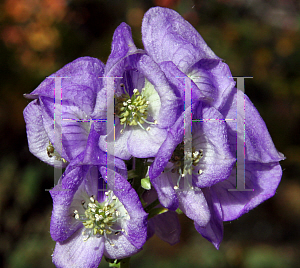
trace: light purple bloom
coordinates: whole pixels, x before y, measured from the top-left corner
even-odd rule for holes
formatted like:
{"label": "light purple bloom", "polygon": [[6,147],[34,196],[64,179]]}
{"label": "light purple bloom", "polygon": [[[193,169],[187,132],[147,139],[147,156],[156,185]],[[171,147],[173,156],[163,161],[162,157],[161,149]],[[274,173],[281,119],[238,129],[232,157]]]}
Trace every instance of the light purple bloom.
{"label": "light purple bloom", "polygon": [[[221,61],[207,45],[197,31],[175,11],[168,9],[157,7],[149,10],[144,16],[142,28],[142,38],[146,52],[161,68],[170,82],[176,87],[183,101],[185,86],[183,82],[178,81],[178,76],[192,79],[192,108],[186,105],[186,116],[192,112],[193,119],[203,120],[199,123],[193,122],[192,141],[194,152],[198,155],[191,155],[193,177],[190,190],[183,189],[184,176],[179,176],[187,168],[178,162],[177,168],[173,157],[183,140],[183,118],[179,118],[169,131],[166,139],[159,150],[153,164],[150,169],[150,178],[157,191],[161,203],[174,211],[179,206],[188,217],[194,220],[196,229],[218,248],[223,236],[223,221],[234,220],[267,199],[274,195],[281,178],[282,172],[279,162],[285,157],[277,151],[272,141],[264,122],[250,100],[240,91],[236,89],[228,66]],[[236,156],[237,146],[237,133],[244,133],[244,126],[242,118],[243,108],[237,108],[237,100],[245,104],[245,189],[254,189],[254,191],[227,191],[236,188],[236,169],[233,165],[233,160]],[[181,159],[186,158],[182,152]]]}
{"label": "light purple bloom", "polygon": [[[25,94],[25,98],[34,99],[24,110],[24,116],[26,125],[29,149],[33,154],[46,163],[58,167],[62,159],[64,162],[64,166],[82,152],[85,148],[90,130],[92,119],[91,115],[94,109],[97,92],[102,88],[102,80],[98,77],[103,75],[104,65],[100,60],[89,57],[79,58],[68,64],[52,75],[48,77],[30,94]],[[61,126],[54,119],[55,105],[55,91],[61,91]],[[55,77],[61,78],[61,89],[55,89]],[[57,144],[57,139],[55,135],[55,131],[61,133],[61,141]],[[60,115],[56,114],[56,119]]]}
{"label": "light purple bloom", "polygon": [[[156,63],[142,50],[138,50],[135,46],[132,39],[130,28],[123,22],[115,31],[112,43],[112,51],[108,59],[105,69],[104,76],[104,88],[98,93],[96,107],[93,116],[98,118],[106,118],[108,91],[115,90],[115,124],[116,128],[115,137],[115,149],[114,154],[123,159],[128,159],[132,156],[141,158],[154,157],[166,137],[168,128],[174,123],[178,115],[179,104],[180,100],[174,93],[164,74]],[[105,151],[107,145],[106,140],[106,136],[101,136],[99,144],[100,148]],[[111,87],[111,81],[107,77],[114,78],[115,85]],[[113,104],[113,99],[109,99],[108,102]]]}
{"label": "light purple bloom", "polygon": [[[53,188],[50,192],[53,199],[53,210],[51,220],[50,232],[53,239],[57,241],[53,256],[53,262],[58,267],[74,267],[83,268],[98,267],[103,255],[112,259],[121,259],[132,255],[139,251],[145,242],[147,234],[147,215],[144,211],[138,196],[127,180],[120,173],[126,173],[125,167],[122,161],[115,159],[116,167],[116,171],[114,180],[105,178],[106,171],[106,167],[102,165],[106,155],[99,150],[94,154],[99,156],[95,159],[91,158],[90,149],[94,148],[98,141],[99,135],[93,131],[89,138],[87,150],[74,159],[67,168],[58,185]],[[99,165],[88,165],[92,162],[97,163],[97,160]]]}

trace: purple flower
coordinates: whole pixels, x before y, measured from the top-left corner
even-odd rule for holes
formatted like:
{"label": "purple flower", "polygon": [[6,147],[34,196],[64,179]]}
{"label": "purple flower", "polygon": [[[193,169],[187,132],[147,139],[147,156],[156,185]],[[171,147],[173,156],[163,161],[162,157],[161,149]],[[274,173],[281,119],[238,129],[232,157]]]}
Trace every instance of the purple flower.
{"label": "purple flower", "polygon": [[116,168],[115,178],[106,178],[106,167],[102,165],[106,155],[101,154],[97,157],[99,165],[89,165],[85,163],[85,159],[93,161],[88,153],[89,149],[95,147],[96,142],[98,141],[99,135],[92,130],[92,138],[89,138],[88,145],[88,149],[71,162],[58,185],[53,188],[50,192],[53,199],[53,210],[51,220],[50,232],[53,239],[57,241],[53,256],[53,262],[58,267],[70,267],[87,268],[98,267],[103,255],[112,259],[121,259],[132,255],[139,251],[145,242],[147,234],[147,215],[144,211],[138,196],[127,180],[120,173],[126,173],[124,163],[116,159]]}
{"label": "purple flower", "polygon": [[[32,93],[24,95],[27,98],[34,99],[24,110],[24,116],[26,125],[29,148],[32,153],[40,159],[48,164],[59,167],[62,159],[64,166],[82,152],[85,148],[90,130],[92,119],[91,115],[94,109],[97,92],[101,90],[102,80],[98,77],[103,75],[104,65],[100,60],[88,57],[83,57],[75,60],[44,80]],[[61,96],[61,105],[55,106],[55,102],[59,102],[56,95]],[[56,80],[61,84],[61,89],[55,88]],[[56,120],[53,119],[56,115]]]}
{"label": "purple flower", "polygon": [[[170,82],[180,95],[183,102],[186,94],[184,80],[179,81],[178,77],[191,79],[191,99],[192,107],[186,102],[186,110],[170,129],[164,142],[159,150],[149,173],[151,181],[156,189],[161,204],[173,210],[178,207],[189,217],[194,220],[196,229],[218,248],[223,236],[223,221],[234,220],[267,199],[274,195],[281,178],[282,173],[279,161],[284,159],[283,155],[276,150],[264,122],[250,100],[240,91],[236,89],[228,66],[221,61],[207,45],[197,31],[175,11],[164,8],[157,7],[151,9],[145,14],[142,27],[143,41],[146,52],[161,68]],[[236,167],[232,165],[235,161],[237,150],[237,140],[244,134],[244,127],[243,114],[245,115],[245,188],[254,191],[227,191],[236,188]],[[183,120],[190,117],[191,112],[193,121],[192,126],[192,132],[191,151],[184,152],[184,133]],[[187,174],[191,174],[191,180],[187,182],[185,178]],[[238,106],[236,102],[245,103],[245,108]]]}
{"label": "purple flower", "polygon": [[[155,156],[159,148],[167,136],[167,130],[175,121],[178,115],[179,104],[180,100],[174,93],[165,75],[161,70],[157,63],[142,50],[138,50],[135,46],[132,39],[130,28],[123,22],[115,31],[112,43],[112,51],[106,65],[104,75],[104,88],[98,93],[96,106],[94,111],[93,116],[98,118],[107,118],[107,103],[112,103],[115,98],[115,125],[116,129],[115,136],[115,145],[114,154],[123,159],[128,159],[132,156],[143,158],[151,157]],[[105,151],[107,146],[106,136],[101,136],[99,144],[100,148]],[[114,91],[114,95],[110,94]]]}

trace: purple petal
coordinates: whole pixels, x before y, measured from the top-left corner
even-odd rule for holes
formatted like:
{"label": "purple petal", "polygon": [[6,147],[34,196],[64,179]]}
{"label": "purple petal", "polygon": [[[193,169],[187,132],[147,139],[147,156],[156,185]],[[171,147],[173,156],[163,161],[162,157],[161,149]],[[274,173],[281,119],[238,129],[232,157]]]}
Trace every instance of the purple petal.
{"label": "purple petal", "polygon": [[155,88],[160,98],[161,105],[158,118],[154,118],[158,120],[158,127],[163,128],[172,126],[177,118],[177,111],[179,102],[164,74],[161,70],[159,66],[147,55],[143,55],[138,62],[137,66],[139,71],[144,75]]}
{"label": "purple petal", "polygon": [[[209,241],[218,249],[223,238],[223,234],[222,209],[218,200],[216,196],[211,188],[204,188],[203,192],[207,201],[211,214],[210,220],[208,224],[205,226],[199,226],[195,221],[195,227],[198,232],[205,238]],[[212,194],[214,197],[214,203],[211,196]]]}
{"label": "purple petal", "polygon": [[172,174],[169,172],[165,172],[167,173],[163,173],[157,177],[156,177],[150,180],[156,190],[158,195],[158,198],[161,204],[165,207],[171,210],[176,210],[178,207],[178,199],[176,193],[174,189],[174,185],[172,179]]}
{"label": "purple petal", "polygon": [[106,239],[105,244],[104,255],[109,258],[112,259],[120,259],[134,255],[142,249],[141,247],[137,247],[130,243],[124,235],[119,235],[115,237],[111,235],[110,242],[115,245],[113,247]]}
{"label": "purple petal", "polygon": [[185,112],[181,114],[181,115],[174,124],[167,134],[167,137],[164,142],[161,146],[157,154],[153,163],[150,167],[149,174],[151,181],[153,180],[162,173],[170,159],[176,147],[183,139],[184,130],[183,125],[185,116],[190,116],[191,112],[191,108],[189,107]]}
{"label": "purple petal", "polygon": [[128,145],[128,149],[131,154],[136,157],[143,158],[154,157],[157,153],[161,145],[164,141],[166,138],[167,134],[167,130],[165,129],[161,129],[155,126],[152,126],[148,132],[144,130],[139,127],[133,127],[127,143]]}
{"label": "purple petal", "polygon": [[195,172],[196,174],[200,168],[202,170],[202,174],[194,177],[196,180],[196,185],[201,188],[208,187],[218,182],[228,178],[231,173],[232,167],[236,160],[232,155],[228,144],[226,123],[224,122],[223,117],[216,109],[212,107],[204,106],[203,109],[198,109],[198,111],[193,114],[193,119],[200,119],[204,122],[193,122],[192,134],[193,142],[193,147],[197,150],[203,150],[203,158],[201,158],[199,163],[196,167]]}
{"label": "purple petal", "polygon": [[[178,93],[183,101],[185,101],[185,94],[187,79],[191,79],[187,75],[180,71],[176,65],[172,62],[163,62],[159,64],[159,65],[169,81],[169,82],[173,84],[175,89],[178,90]],[[214,100],[215,91],[216,91],[210,79],[204,76],[200,76],[198,80],[194,79],[195,81],[191,80],[191,87],[192,101],[193,103],[199,100],[210,102]],[[201,81],[197,81],[200,79],[201,77]]]}
{"label": "purple petal", "polygon": [[[107,178],[107,181],[109,189],[112,189],[115,195],[123,205],[127,211],[130,217],[130,219],[126,221],[126,226],[124,235],[130,243],[138,249],[142,247],[146,240],[147,230],[147,213],[143,209],[142,205],[137,194],[128,181],[116,172],[114,178]],[[104,178],[107,176],[107,170],[105,166],[100,168],[101,173]]]}
{"label": "purple petal", "polygon": [[180,210],[188,217],[193,220],[200,226],[206,226],[210,220],[211,214],[207,203],[203,193],[201,189],[197,188],[193,190],[189,189],[187,190],[183,190],[179,189],[176,193],[178,197]]}
{"label": "purple petal", "polygon": [[97,268],[102,258],[103,253],[104,249],[104,239],[102,236],[101,238],[91,237],[84,242],[82,234],[81,236],[82,229],[77,230],[71,237],[63,242],[57,242],[53,255],[53,262],[57,267],[62,268],[68,268],[72,267],[81,268]]}
{"label": "purple petal", "polygon": [[[235,152],[236,150],[236,130],[241,136],[245,135],[245,144],[246,142],[245,158],[249,161],[254,161],[264,163],[277,162],[284,159],[283,155],[277,151],[274,145],[266,126],[263,120],[256,109],[252,103],[249,99],[242,91],[238,90],[237,93],[233,93],[221,112],[226,119],[237,119],[237,129],[236,127],[236,123],[228,123],[229,129],[229,136],[231,144],[235,144]],[[245,110],[242,109],[237,111],[237,100],[241,103],[245,103]],[[244,122],[242,116],[245,113],[245,134],[244,134]]]}
{"label": "purple petal", "polygon": [[[101,90],[102,81],[99,77],[103,76],[104,64],[99,60],[95,58],[87,57],[83,57],[77,59],[70,63],[66,65],[58,71],[43,81],[32,93],[25,95],[28,98],[36,98],[42,96],[53,98],[55,95],[55,79],[61,78],[62,100],[68,100],[72,102],[79,107],[89,115],[92,111],[93,107],[95,103],[94,103],[97,92]],[[93,103],[90,99],[94,99]]]}
{"label": "purple petal", "polygon": [[201,59],[219,59],[207,45],[198,32],[185,20],[176,12],[170,9],[158,7],[154,7],[147,11],[144,16],[142,26],[142,37],[144,46],[148,54],[158,63],[165,61],[172,61],[179,69],[185,73],[193,65]]}
{"label": "purple petal", "polygon": [[148,224],[153,226],[155,233],[159,238],[168,243],[172,246],[180,241],[180,237],[181,229],[177,214],[176,212],[172,211],[167,211],[167,212],[157,215],[150,219]]}
{"label": "purple petal", "polygon": [[188,74],[195,83],[201,92],[205,91],[205,96],[209,94],[206,92],[210,92],[209,96],[214,100],[209,103],[219,110],[223,107],[228,98],[232,91],[234,91],[235,82],[232,77],[230,70],[227,64],[226,64],[220,60],[211,60],[203,59],[198,62],[193,66]]}
{"label": "purple petal", "polygon": [[111,53],[107,61],[106,65],[106,69],[110,70],[112,67],[120,61],[120,59],[124,58],[126,55],[131,54],[137,51],[137,49],[133,41],[130,27],[127,24],[123,22],[116,29],[113,36],[113,39],[111,47]]}
{"label": "purple petal", "polygon": [[73,212],[70,208],[75,194],[82,182],[84,174],[84,171],[79,167],[74,168],[70,165],[69,165],[63,177],[60,179],[59,184],[54,187],[50,192],[51,196],[53,200],[53,209],[51,218],[50,229],[50,233],[53,240],[58,241],[63,241],[70,237],[74,232],[83,226],[81,222],[77,221],[74,217],[72,217]]}
{"label": "purple petal", "polygon": [[113,154],[118,157],[122,159],[126,160],[130,159],[132,155],[131,154],[128,149],[128,141],[131,134],[131,131],[124,131],[123,135],[120,132],[121,129],[123,129],[123,125],[117,124],[115,128],[115,140],[113,141],[114,145],[114,151],[110,151],[111,146],[108,146],[107,137],[107,135],[102,135],[99,140],[99,148],[100,146],[101,150],[106,151],[108,150],[108,153],[112,155]]}
{"label": "purple petal", "polygon": [[246,159],[245,168],[245,189],[254,189],[254,191],[229,191],[229,189],[236,189],[236,168],[233,169],[231,176],[227,179],[212,186],[213,189],[220,202],[223,213],[223,221],[228,221],[236,219],[242,215],[255,207],[275,194],[282,175],[282,171],[280,165],[277,163],[272,163],[266,164],[262,163],[248,162]]}
{"label": "purple petal", "polygon": [[64,167],[67,165],[64,163],[61,164],[61,161],[56,159],[56,157],[49,157],[47,153],[47,148],[49,145],[50,138],[48,136],[46,131],[44,127],[42,113],[40,105],[39,100],[35,100],[28,104],[23,113],[26,124],[26,128],[29,148],[30,152],[44,162],[55,167]]}

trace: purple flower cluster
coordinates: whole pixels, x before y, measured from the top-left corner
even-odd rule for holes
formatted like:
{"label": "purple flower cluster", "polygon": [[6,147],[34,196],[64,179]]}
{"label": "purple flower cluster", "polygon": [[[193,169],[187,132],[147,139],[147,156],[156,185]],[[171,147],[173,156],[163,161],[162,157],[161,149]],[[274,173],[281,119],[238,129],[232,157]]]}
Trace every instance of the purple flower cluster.
{"label": "purple flower cluster", "polygon": [[[33,100],[24,110],[29,147],[30,151],[41,160],[53,166],[66,168],[58,183],[50,192],[53,199],[53,208],[50,231],[52,238],[57,241],[53,256],[53,262],[58,267],[97,267],[103,255],[110,259],[122,259],[137,253],[146,241],[155,233],[163,240],[173,245],[179,241],[180,227],[176,212],[180,211],[193,220],[197,231],[218,248],[223,236],[223,221],[234,220],[274,195],[281,178],[282,172],[279,161],[285,158],[276,150],[264,122],[251,102],[243,92],[237,89],[228,66],[210,49],[196,30],[175,11],[158,7],[149,10],[143,18],[142,35],[144,50],[137,49],[132,39],[130,27],[123,22],[116,30],[113,37],[111,53],[105,66],[100,60],[89,57],[80,58],[68,64],[41,83],[33,92],[24,96]],[[237,185],[237,174],[242,169],[244,173],[245,189],[233,191]],[[237,145],[240,141],[245,143],[242,167],[237,161]],[[60,79],[61,94],[59,115],[55,110],[57,102],[56,79]],[[113,128],[109,128],[111,115],[113,119]],[[56,123],[61,114],[61,124]],[[244,141],[239,140],[242,134]]]}

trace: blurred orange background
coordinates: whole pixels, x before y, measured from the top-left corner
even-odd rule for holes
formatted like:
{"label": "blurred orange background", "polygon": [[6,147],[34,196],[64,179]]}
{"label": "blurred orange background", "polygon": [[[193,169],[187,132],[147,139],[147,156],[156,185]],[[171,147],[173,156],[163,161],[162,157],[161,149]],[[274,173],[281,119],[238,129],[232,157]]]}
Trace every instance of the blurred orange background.
{"label": "blurred orange background", "polygon": [[[140,29],[143,15],[151,6],[162,6],[172,8],[178,12],[196,28],[213,51],[229,65],[233,76],[253,76],[253,79],[246,79],[245,92],[256,106],[267,125],[276,147],[288,158],[282,162],[283,172],[282,181],[275,196],[236,221],[225,223],[225,235],[219,251],[194,230],[193,223],[180,214],[182,226],[181,242],[173,247],[155,237],[148,241],[141,252],[132,258],[132,267],[179,267],[243,267],[247,268],[284,267],[300,267],[300,97],[300,2],[295,0],[246,1],[234,0],[193,1],[167,0],[109,0],[5,0],[0,3],[0,76],[1,81],[0,120],[1,140],[0,147],[0,268],[54,267],[50,259],[56,242],[51,240],[49,230],[52,202],[50,195],[46,190],[53,186],[53,169],[35,158],[28,150],[26,132],[22,112],[29,101],[23,98],[23,94],[31,92],[48,76],[69,62],[81,56],[97,57],[105,63],[110,53],[110,46],[114,29],[124,21],[132,27],[133,38],[138,48],[143,48]],[[99,267],[109,267],[104,258]]]}

